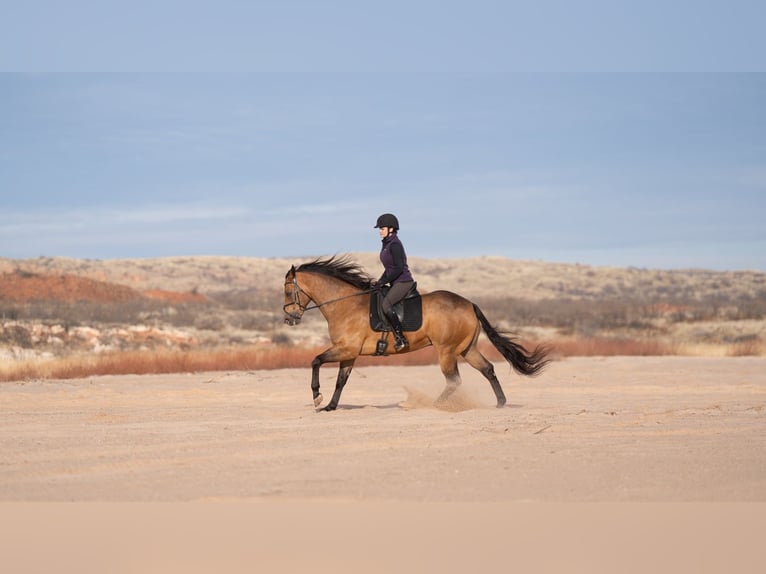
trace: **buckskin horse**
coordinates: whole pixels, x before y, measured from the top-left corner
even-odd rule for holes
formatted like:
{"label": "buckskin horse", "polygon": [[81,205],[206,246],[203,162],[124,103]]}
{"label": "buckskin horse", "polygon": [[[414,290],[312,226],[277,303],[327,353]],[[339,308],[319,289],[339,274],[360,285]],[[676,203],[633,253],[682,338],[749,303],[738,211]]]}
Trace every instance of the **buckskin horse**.
{"label": "buckskin horse", "polygon": [[[340,364],[334,394],[329,403],[321,410],[332,411],[337,409],[341,394],[358,356],[375,355],[380,334],[371,328],[369,319],[370,295],[373,290],[371,277],[347,256],[335,256],[328,258],[315,260],[290,269],[285,276],[284,293],[285,323],[292,326],[299,323],[305,311],[318,308],[326,319],[332,345],[313,359],[311,386],[315,408],[324,401],[320,389],[319,371],[322,364],[336,362]],[[433,345],[437,353],[439,364],[447,384],[435,403],[445,402],[461,383],[457,361],[460,355],[488,380],[496,396],[498,408],[505,406],[506,399],[491,362],[482,355],[476,346],[482,328],[490,341],[517,373],[527,376],[536,376],[548,363],[549,348],[542,344],[530,351],[511,338],[497,331],[489,322],[477,305],[455,293],[439,290],[422,295],[422,326],[416,331],[406,333],[410,345],[395,354],[414,351]]]}

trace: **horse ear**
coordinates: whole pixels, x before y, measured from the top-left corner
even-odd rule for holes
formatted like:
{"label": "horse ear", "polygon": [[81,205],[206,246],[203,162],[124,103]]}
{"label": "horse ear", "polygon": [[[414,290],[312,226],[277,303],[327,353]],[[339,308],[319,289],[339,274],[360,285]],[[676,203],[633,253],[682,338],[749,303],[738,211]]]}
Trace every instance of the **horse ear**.
{"label": "horse ear", "polygon": [[296,273],[296,269],[294,265],[292,265],[287,275],[288,278],[290,278],[294,277]]}

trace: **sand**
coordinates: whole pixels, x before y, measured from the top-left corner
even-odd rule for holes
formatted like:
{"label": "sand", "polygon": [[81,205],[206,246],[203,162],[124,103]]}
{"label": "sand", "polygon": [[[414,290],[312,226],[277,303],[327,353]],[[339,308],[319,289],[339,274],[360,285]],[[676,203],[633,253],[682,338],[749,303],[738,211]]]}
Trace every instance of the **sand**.
{"label": "sand", "polygon": [[[707,566],[736,550],[738,571],[755,571],[759,535],[766,523],[766,358],[618,357],[610,358],[572,358],[554,363],[536,380],[518,377],[504,363],[495,365],[510,404],[498,410],[488,382],[462,364],[463,387],[443,410],[432,406],[444,383],[437,367],[361,367],[354,370],[336,412],[316,412],[311,403],[310,369],[173,375],[91,377],[83,380],[0,383],[0,509],[0,538],[15,549],[9,557],[34,565],[41,557],[22,549],[36,540],[66,542],[73,514],[84,537],[109,540],[100,526],[107,516],[115,535],[144,537],[157,528],[171,550],[220,530],[235,547],[243,529],[252,532],[236,547],[253,550],[253,540],[270,541],[260,558],[277,569],[313,564],[312,571],[339,571],[335,561],[318,568],[312,555],[343,541],[347,564],[368,571],[389,571],[401,562],[393,548],[381,549],[382,539],[408,548],[409,571],[442,564],[442,571],[469,567],[474,558],[454,550],[457,539],[484,555],[490,570],[505,571],[510,533],[531,549],[533,532],[571,541],[586,524],[595,536],[615,535],[611,549],[635,540],[630,529],[615,530],[613,516],[627,516],[655,532],[684,536],[673,548],[688,542]],[[559,553],[534,555],[553,569],[568,564],[568,571],[588,571],[590,538],[572,546],[571,562]],[[132,562],[108,562],[122,546],[115,550],[76,566],[99,568]],[[221,564],[228,551],[206,555],[198,547],[193,564]],[[331,395],[336,369],[330,365],[322,368],[323,394]],[[285,533],[304,538],[304,553],[292,554]],[[655,552],[634,563],[656,571]],[[433,557],[434,548],[444,543],[455,552]],[[149,571],[144,563],[121,571]],[[192,523],[203,529],[180,534]],[[65,548],[80,548],[73,540]]]}

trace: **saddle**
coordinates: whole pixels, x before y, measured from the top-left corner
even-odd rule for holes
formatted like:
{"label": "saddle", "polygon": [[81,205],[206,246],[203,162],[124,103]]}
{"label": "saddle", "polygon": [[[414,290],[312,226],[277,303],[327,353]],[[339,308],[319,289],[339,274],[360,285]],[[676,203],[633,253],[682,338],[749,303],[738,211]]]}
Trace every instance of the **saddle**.
{"label": "saddle", "polygon": [[[399,319],[404,332],[415,331],[421,328],[422,324],[422,300],[421,296],[417,290],[417,282],[413,286],[404,298],[393,306],[393,310]],[[382,299],[388,291],[390,287],[383,287],[371,293],[370,302],[370,327],[376,332],[389,332],[392,330],[384,316],[381,304]]]}

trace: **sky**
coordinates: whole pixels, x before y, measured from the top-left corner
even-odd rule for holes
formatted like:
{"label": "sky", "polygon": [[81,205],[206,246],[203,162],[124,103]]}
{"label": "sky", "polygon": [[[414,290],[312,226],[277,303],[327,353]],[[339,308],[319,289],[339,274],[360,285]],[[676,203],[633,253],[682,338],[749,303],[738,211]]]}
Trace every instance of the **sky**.
{"label": "sky", "polygon": [[[0,222],[0,257],[60,256],[97,259],[205,255],[301,258],[380,249],[374,222],[379,214],[392,211],[401,219],[401,237],[410,256],[437,258],[488,256],[613,266],[766,270],[766,80],[757,3],[663,3],[663,11],[651,12],[651,0],[625,13],[613,9],[620,2],[546,3],[566,8],[554,15],[506,2],[414,2],[406,12],[375,6],[369,14],[352,2],[248,2],[221,0],[213,13],[200,2],[155,1],[150,20],[142,17],[140,0],[124,10],[103,8],[103,3],[76,2],[45,11],[33,1],[9,4],[0,39]],[[599,18],[592,32],[578,25]]]}

